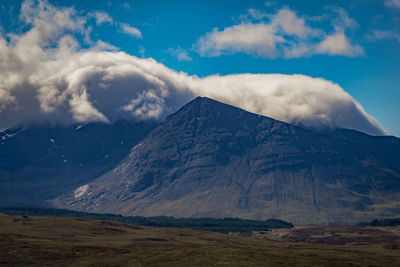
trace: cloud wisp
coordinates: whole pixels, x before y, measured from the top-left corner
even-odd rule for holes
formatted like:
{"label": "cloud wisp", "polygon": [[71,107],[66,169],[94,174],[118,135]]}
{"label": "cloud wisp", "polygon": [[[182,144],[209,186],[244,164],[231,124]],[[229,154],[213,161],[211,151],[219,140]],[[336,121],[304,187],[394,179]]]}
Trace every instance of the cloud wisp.
{"label": "cloud wisp", "polygon": [[124,23],[122,23],[120,24],[122,32],[132,36],[140,39],[142,38],[142,34],[140,30],[137,28],[133,27],[128,24]]}
{"label": "cloud wisp", "polygon": [[97,11],[90,14],[90,15],[94,17],[96,22],[96,25],[100,25],[104,23],[106,23],[113,24],[114,22],[111,16],[108,14],[104,12]]}
{"label": "cloud wisp", "polygon": [[400,33],[390,30],[374,30],[372,33],[372,34],[367,35],[366,38],[371,41],[389,40],[393,40],[398,42],[399,44],[400,42]]}
{"label": "cloud wisp", "polygon": [[[342,127],[356,129],[370,134],[381,135],[386,133],[373,118],[365,112],[361,106],[338,85],[327,80],[300,75],[262,74],[245,74],[221,76],[215,75],[203,78],[172,70],[151,58],[143,59],[118,51],[104,51],[108,46],[100,40],[96,41],[91,49],[81,49],[73,34],[85,36],[87,18],[79,16],[75,9],[55,7],[43,1],[35,2],[27,1],[22,5],[21,18],[31,28],[22,34],[0,35],[0,128],[5,129],[13,126],[44,122],[58,124],[85,123],[95,121],[110,123],[122,118],[129,118],[138,120],[161,119],[176,110],[195,96],[205,96],[260,114],[287,122],[300,124],[310,127]],[[314,34],[305,29],[285,25],[296,34]]]}
{"label": "cloud wisp", "polygon": [[192,59],[189,55],[189,54],[187,50],[180,47],[176,47],[178,48],[170,48],[166,51],[173,56],[179,61],[192,61]]}
{"label": "cloud wisp", "polygon": [[359,56],[364,54],[363,48],[357,44],[353,44],[345,34],[346,29],[354,28],[356,24],[347,14],[345,10],[336,7],[331,9],[336,15],[331,22],[334,32],[328,33],[319,28],[315,28],[308,25],[307,19],[298,15],[294,10],[285,7],[280,9],[274,14],[269,14],[259,10],[253,9],[249,9],[247,14],[241,17],[241,23],[227,27],[221,30],[215,28],[210,32],[200,37],[194,46],[195,50],[202,56],[218,56],[225,54],[243,53],[257,57],[272,58],[282,57],[287,58],[309,57],[313,55],[320,54],[353,57]]}

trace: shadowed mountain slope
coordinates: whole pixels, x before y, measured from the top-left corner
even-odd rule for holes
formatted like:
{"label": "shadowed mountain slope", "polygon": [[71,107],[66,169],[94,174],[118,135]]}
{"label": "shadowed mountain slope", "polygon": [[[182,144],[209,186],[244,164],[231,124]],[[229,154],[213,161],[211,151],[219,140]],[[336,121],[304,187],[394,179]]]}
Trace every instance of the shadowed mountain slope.
{"label": "shadowed mountain slope", "polygon": [[100,123],[95,123],[65,127],[45,126],[40,126],[10,130],[0,133],[0,205],[44,206],[49,205],[48,200],[70,191],[78,186],[89,182],[115,167],[121,160],[129,154],[129,150],[154,128],[155,122],[137,122],[119,121],[111,125]]}
{"label": "shadowed mountain slope", "polygon": [[400,212],[400,176],[399,172],[400,142],[396,137],[373,137],[358,132],[343,129],[328,133],[318,133],[296,126],[258,115],[206,98],[199,97],[171,115],[131,150],[129,155],[117,167],[95,180],[53,201],[54,206],[86,211],[118,213],[125,215],[142,215],[146,216],[167,215],[178,217],[235,217],[257,219],[278,218],[298,224],[336,223],[352,223],[380,217],[392,216]]}

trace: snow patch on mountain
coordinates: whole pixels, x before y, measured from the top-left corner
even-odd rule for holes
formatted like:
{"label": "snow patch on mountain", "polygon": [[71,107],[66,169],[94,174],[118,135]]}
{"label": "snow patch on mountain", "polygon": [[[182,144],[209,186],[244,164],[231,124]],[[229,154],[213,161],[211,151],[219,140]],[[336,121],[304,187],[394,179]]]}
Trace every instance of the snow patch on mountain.
{"label": "snow patch on mountain", "polygon": [[84,185],[79,187],[74,191],[74,196],[75,198],[79,198],[83,196],[88,190],[89,189],[89,185],[87,184]]}

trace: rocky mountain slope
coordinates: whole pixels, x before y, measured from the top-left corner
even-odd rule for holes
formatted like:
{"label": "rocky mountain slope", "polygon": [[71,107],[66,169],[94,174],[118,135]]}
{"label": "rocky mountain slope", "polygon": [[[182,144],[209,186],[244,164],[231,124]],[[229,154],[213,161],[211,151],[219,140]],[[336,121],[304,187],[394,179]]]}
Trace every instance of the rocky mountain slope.
{"label": "rocky mountain slope", "polygon": [[196,98],[160,124],[138,144],[132,148],[128,156],[115,168],[90,183],[83,185],[52,201],[54,206],[85,211],[118,213],[125,215],[168,215],[178,217],[235,217],[257,219],[278,218],[298,224],[351,223],[382,217],[398,215],[400,211],[400,139],[393,137],[373,137],[354,131],[342,129],[325,133],[320,133],[258,115],[206,98]]}

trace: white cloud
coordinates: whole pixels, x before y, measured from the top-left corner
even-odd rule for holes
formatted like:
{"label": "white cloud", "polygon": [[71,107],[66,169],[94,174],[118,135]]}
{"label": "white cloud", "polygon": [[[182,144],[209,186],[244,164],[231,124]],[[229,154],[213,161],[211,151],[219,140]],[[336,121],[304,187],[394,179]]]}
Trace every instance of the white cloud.
{"label": "white cloud", "polygon": [[215,29],[210,33],[207,34],[199,39],[196,46],[199,53],[203,56],[218,56],[222,54],[228,54],[240,52],[255,55],[262,57],[275,58],[278,53],[276,48],[276,44],[284,41],[283,38],[275,35],[273,27],[264,23],[254,24],[248,23],[250,24],[245,24],[235,25],[231,27],[228,27],[221,31]]}
{"label": "white cloud", "polygon": [[268,14],[263,11],[249,8],[247,16],[240,16],[241,23],[220,30],[216,28],[210,32],[200,37],[194,46],[197,52],[202,56],[219,56],[224,54],[243,53],[259,57],[271,58],[282,57],[286,58],[305,57],[311,56],[314,54],[322,54],[346,56],[352,57],[362,55],[363,51],[362,47],[356,44],[351,44],[348,38],[345,34],[345,30],[357,27],[357,23],[352,19],[348,15],[344,9],[335,7],[331,8],[336,17],[330,21],[335,31],[332,33],[328,33],[319,28],[314,28],[307,25],[307,18],[298,16],[295,11],[285,7],[280,9],[274,14]]}
{"label": "white cloud", "polygon": [[319,34],[317,30],[310,27],[305,26],[305,19],[298,17],[295,12],[286,8],[282,8],[284,9],[280,9],[276,15],[272,17],[272,25],[278,28],[280,27],[285,34],[292,35],[302,38],[306,38],[310,36],[310,35],[314,35]]}
{"label": "white cloud", "polygon": [[96,21],[96,25],[100,25],[104,23],[106,23],[113,24],[113,20],[111,16],[108,14],[104,12],[97,11],[90,14],[90,15],[94,17]]}
{"label": "white cloud", "polygon": [[119,50],[118,48],[106,42],[99,40],[94,44],[96,45],[92,47],[92,50],[98,50],[103,51],[107,50],[111,51],[115,51]]}
{"label": "white cloud", "polygon": [[192,58],[189,56],[188,51],[182,48],[178,47],[179,48],[170,48],[166,51],[169,53],[173,56],[176,57],[178,61],[192,61]]}
{"label": "white cloud", "polygon": [[120,25],[123,33],[125,33],[140,39],[142,38],[142,34],[140,30],[125,23],[121,23]]}
{"label": "white cloud", "polygon": [[0,88],[0,113],[4,110],[8,109],[9,107],[15,103],[15,97],[11,95],[9,91]]}
{"label": "white cloud", "polygon": [[326,37],[322,42],[317,45],[316,49],[316,53],[332,55],[339,55],[351,57],[359,56],[364,54],[364,51],[362,47],[358,45],[354,45],[350,44],[347,38],[344,33],[337,33]]}
{"label": "white cloud", "polygon": [[[121,118],[146,119],[160,119],[173,112],[195,96],[206,96],[257,113],[287,122],[313,126],[347,127],[373,134],[384,134],[384,131],[374,119],[366,113],[358,103],[338,85],[326,80],[299,75],[261,74],[246,74],[222,76],[217,75],[201,78],[172,70],[151,58],[144,59],[116,51],[103,51],[100,44],[91,49],[82,50],[71,35],[72,31],[84,34],[83,21],[73,9],[57,8],[46,3],[46,8],[40,3],[24,2],[22,13],[30,14],[21,18],[32,26],[26,33],[15,35],[9,40],[0,35],[0,129],[26,124],[49,122],[64,124],[88,122],[93,121],[112,122]],[[57,23],[53,18],[62,18]],[[299,34],[303,31],[293,30]]]}
{"label": "white cloud", "polygon": [[250,8],[247,10],[247,14],[246,14],[239,16],[240,19],[244,21],[248,20],[249,15],[252,19],[261,20],[269,17],[269,15],[263,11],[252,8]]}
{"label": "white cloud", "polygon": [[399,8],[400,10],[400,0],[386,0],[385,3],[386,6],[389,7]]}
{"label": "white cloud", "polygon": [[98,111],[89,100],[86,88],[82,87],[71,93],[69,100],[69,105],[70,105],[74,121],[79,122],[87,122],[96,121],[109,122],[105,115]]}
{"label": "white cloud", "polygon": [[356,28],[358,27],[358,23],[354,20],[348,16],[348,14],[344,9],[339,7],[334,6],[332,7],[327,7],[335,13],[337,14],[337,18],[336,16],[332,21],[332,24],[335,29],[336,32],[342,32],[347,28]]}

